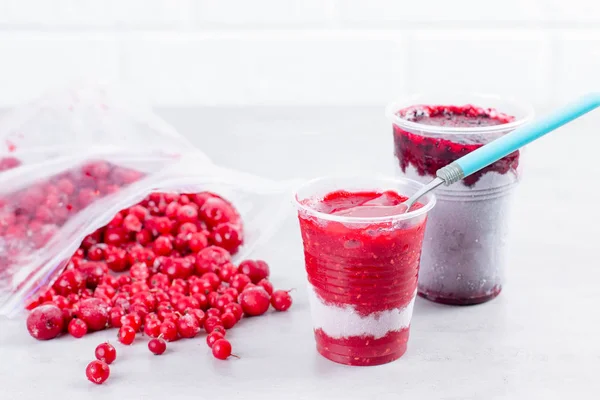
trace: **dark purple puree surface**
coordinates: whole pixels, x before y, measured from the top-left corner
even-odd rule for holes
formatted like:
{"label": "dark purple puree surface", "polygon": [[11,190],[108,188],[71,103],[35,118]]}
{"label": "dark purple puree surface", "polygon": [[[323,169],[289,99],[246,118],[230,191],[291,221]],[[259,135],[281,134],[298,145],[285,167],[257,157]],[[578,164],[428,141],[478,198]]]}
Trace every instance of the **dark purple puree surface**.
{"label": "dark purple puree surface", "polygon": [[[423,136],[419,134],[409,132],[394,124],[394,135],[395,153],[400,163],[400,167],[404,173],[407,167],[412,164],[421,176],[435,176],[437,170],[484,145],[484,143],[461,143],[452,140],[453,133],[447,133],[440,135]],[[515,118],[492,109],[487,109],[471,105],[457,106],[435,106],[417,105],[399,111],[396,115],[405,120],[425,125],[433,126],[459,128],[467,128],[493,126],[513,122]],[[485,168],[462,180],[466,186],[473,186],[485,173],[493,171],[504,175],[511,170],[516,170],[519,163],[519,151],[515,151]],[[457,132],[457,137],[465,138],[464,134]]]}

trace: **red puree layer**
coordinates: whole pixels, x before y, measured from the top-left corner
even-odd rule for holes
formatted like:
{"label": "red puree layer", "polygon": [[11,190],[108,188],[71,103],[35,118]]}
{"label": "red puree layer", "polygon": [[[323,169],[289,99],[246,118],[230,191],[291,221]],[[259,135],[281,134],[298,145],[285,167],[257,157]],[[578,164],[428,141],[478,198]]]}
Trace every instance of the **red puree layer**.
{"label": "red puree layer", "polygon": [[[313,286],[318,296],[326,303],[343,306],[350,305],[361,315],[368,315],[372,313],[405,306],[409,303],[416,289],[419,263],[425,224],[425,220],[412,226],[408,222],[400,227],[392,227],[390,222],[382,222],[369,224],[347,224],[331,221],[324,223],[313,218],[300,215],[299,219],[304,243],[305,262],[309,281]],[[327,195],[316,204],[311,204],[312,208],[328,214],[350,216],[356,215],[365,216],[360,209],[366,207],[373,212],[373,216],[390,215],[386,207],[395,206],[407,199],[393,192],[355,192],[337,191]]]}
{"label": "red puree layer", "polygon": [[[395,154],[399,160],[402,171],[406,173],[406,168],[412,164],[422,176],[435,176],[436,171],[466,154],[472,152],[486,143],[460,143],[450,140],[450,133],[443,137],[428,137],[406,131],[394,124]],[[448,127],[463,127],[467,128],[492,126],[514,122],[514,117],[498,112],[493,109],[486,109],[472,105],[458,106],[432,106],[418,105],[399,111],[397,115],[404,119],[424,125]],[[464,179],[464,184],[472,187],[485,173],[493,171],[504,174],[511,170],[516,170],[519,163],[519,151],[516,151]]]}
{"label": "red puree layer", "polygon": [[376,339],[372,336],[351,337],[341,338],[332,338],[328,336],[320,329],[315,330],[315,335],[317,346],[319,353],[331,360],[342,364],[360,366],[378,365],[390,362],[399,358],[406,352],[409,335],[409,328],[398,331],[391,331],[386,336]]}
{"label": "red puree layer", "polygon": [[[415,294],[422,243],[425,227],[425,218],[418,222],[396,222],[394,226],[389,222],[343,224],[339,222],[318,220],[313,217],[300,213],[299,218],[304,245],[305,262],[308,278],[317,295],[325,304],[345,307],[349,305],[360,315],[366,316],[376,312],[403,307],[409,304]],[[376,339],[372,336],[359,336],[339,338],[331,338],[319,329],[315,332],[319,353],[336,362],[353,365],[377,365],[397,359],[405,352],[408,335],[408,328],[399,332],[390,332],[382,338]],[[309,200],[305,204],[318,211],[334,215],[370,217],[390,215],[390,208],[403,202],[407,198],[394,192],[355,192],[337,191],[329,194],[315,204]]]}

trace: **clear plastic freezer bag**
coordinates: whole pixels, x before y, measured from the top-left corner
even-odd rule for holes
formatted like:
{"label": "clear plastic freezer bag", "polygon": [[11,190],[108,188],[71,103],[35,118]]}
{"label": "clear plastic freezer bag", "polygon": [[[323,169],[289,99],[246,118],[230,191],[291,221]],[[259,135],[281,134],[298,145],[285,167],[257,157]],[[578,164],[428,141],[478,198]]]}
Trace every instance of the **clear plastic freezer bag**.
{"label": "clear plastic freezer bag", "polygon": [[61,272],[86,235],[107,224],[117,212],[139,202],[149,194],[156,191],[186,193],[209,191],[219,194],[232,203],[240,213],[244,226],[244,241],[235,258],[244,258],[260,243],[268,240],[285,216],[287,200],[292,183],[277,182],[217,166],[208,157],[162,120],[128,96],[103,88],[85,86],[52,94],[9,113],[0,123],[0,213],[0,315],[12,316],[23,310],[26,302],[50,284]]}

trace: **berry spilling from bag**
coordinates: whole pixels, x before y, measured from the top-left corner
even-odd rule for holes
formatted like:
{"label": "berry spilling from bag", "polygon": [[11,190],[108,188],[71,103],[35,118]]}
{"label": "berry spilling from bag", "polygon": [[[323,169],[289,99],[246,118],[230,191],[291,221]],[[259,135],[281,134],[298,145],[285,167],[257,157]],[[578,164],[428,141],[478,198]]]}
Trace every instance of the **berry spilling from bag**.
{"label": "berry spilling from bag", "polygon": [[[139,203],[121,211],[105,226],[86,236],[64,270],[42,294],[28,303],[27,328],[32,337],[41,340],[55,339],[65,332],[78,339],[91,332],[112,328],[118,329],[117,338],[121,344],[130,345],[144,338],[151,353],[161,356],[167,349],[167,342],[193,338],[206,331],[206,340],[215,358],[224,359],[233,356],[231,343],[226,339],[227,334],[244,316],[253,317],[265,314],[270,307],[278,311],[286,311],[293,303],[288,291],[274,290],[269,278],[269,266],[263,260],[245,260],[236,265],[231,259],[243,242],[243,225],[240,215],[231,203],[213,192],[181,194],[169,193],[152,193]],[[6,270],[16,263],[20,253],[42,248],[73,213],[79,212],[96,199],[113,193],[143,177],[142,173],[103,162],[93,162],[75,170],[66,172],[12,194],[3,202],[0,237],[8,250],[2,262]],[[100,384],[108,379],[110,372],[109,365],[116,357],[116,350],[109,344],[101,344],[96,351],[98,360],[91,362],[86,371],[89,381]],[[19,246],[9,246],[14,240]]]}

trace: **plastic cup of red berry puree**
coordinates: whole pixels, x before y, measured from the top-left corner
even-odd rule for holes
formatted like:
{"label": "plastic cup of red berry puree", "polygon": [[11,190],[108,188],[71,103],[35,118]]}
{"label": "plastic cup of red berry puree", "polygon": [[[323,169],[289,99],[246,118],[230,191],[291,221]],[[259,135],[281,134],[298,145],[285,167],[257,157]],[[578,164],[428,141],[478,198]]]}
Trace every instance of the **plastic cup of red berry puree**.
{"label": "plastic cup of red berry puree", "polygon": [[[421,296],[436,302],[454,305],[468,305],[482,303],[494,298],[501,292],[507,254],[508,216],[512,194],[521,176],[522,152],[516,151],[476,173],[453,185],[436,189],[437,205],[430,215],[423,245],[418,291]],[[448,96],[420,95],[389,105],[386,112],[393,125],[394,152],[397,176],[410,178],[424,183],[433,179],[437,170],[468,153],[530,121],[533,115],[532,109],[527,105],[493,96],[473,95],[454,95]]]}
{"label": "plastic cup of red berry puree", "polygon": [[320,178],[304,184],[297,192],[295,197],[304,249],[305,264],[308,278],[308,289],[316,343],[318,352],[328,359],[342,364],[366,366],[388,363],[401,357],[406,351],[410,325],[417,288],[419,263],[428,212],[435,206],[435,197],[431,194],[426,195],[409,212],[401,214],[396,206],[424,185],[408,179],[353,178]]}

